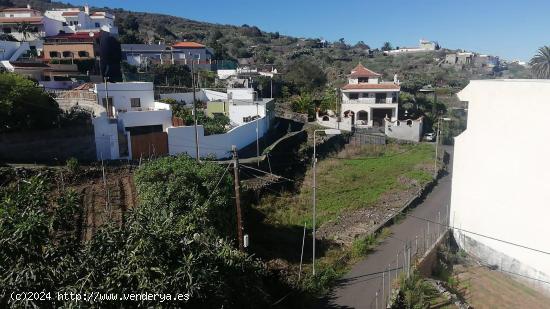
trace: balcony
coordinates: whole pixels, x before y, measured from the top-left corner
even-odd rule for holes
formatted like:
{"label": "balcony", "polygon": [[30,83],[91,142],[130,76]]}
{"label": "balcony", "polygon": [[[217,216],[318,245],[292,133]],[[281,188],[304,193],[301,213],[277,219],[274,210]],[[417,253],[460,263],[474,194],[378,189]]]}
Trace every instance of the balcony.
{"label": "balcony", "polygon": [[349,99],[348,97],[344,97],[343,102],[341,103],[348,104],[397,104],[397,99],[387,98],[382,99],[380,98],[367,98]]}

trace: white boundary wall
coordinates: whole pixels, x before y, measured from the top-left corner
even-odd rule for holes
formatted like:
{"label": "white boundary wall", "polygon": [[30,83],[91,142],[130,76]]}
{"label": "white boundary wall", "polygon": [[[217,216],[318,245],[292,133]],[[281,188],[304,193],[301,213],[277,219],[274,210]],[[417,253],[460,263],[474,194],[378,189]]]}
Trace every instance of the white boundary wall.
{"label": "white boundary wall", "polygon": [[[232,129],[224,134],[219,134],[204,136],[204,129],[202,125],[197,126],[199,138],[199,149],[201,158],[212,155],[219,159],[230,157],[231,153],[232,145],[236,145],[237,149],[241,149],[256,141],[256,120]],[[194,126],[184,126],[182,127],[174,127],[168,128],[168,133],[169,155],[175,155],[185,153],[195,158],[195,135]],[[258,120],[259,134],[260,139],[268,130],[269,126],[268,118],[264,117]]]}
{"label": "white boundary wall", "polygon": [[[550,134],[548,121],[544,120],[550,113],[550,80],[475,80],[458,94],[461,100],[469,102],[467,130],[455,138],[453,178],[451,205],[451,224],[456,227],[544,251],[550,252]],[[488,263],[503,267],[505,271],[509,271],[550,282],[550,255],[464,232],[455,231],[455,235],[463,249],[483,259]],[[538,284],[549,292],[550,284]]]}

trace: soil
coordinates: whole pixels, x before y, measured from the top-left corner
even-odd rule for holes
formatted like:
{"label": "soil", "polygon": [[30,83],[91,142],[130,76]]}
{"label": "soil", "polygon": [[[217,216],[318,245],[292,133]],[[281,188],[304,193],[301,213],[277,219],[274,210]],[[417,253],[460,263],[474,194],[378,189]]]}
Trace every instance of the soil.
{"label": "soil", "polygon": [[[402,185],[402,189],[383,193],[375,204],[367,208],[363,208],[347,212],[336,219],[328,222],[321,226],[317,232],[317,239],[329,239],[341,245],[351,245],[356,238],[372,233],[379,224],[387,220],[400,211],[406,203],[417,195],[421,187],[417,180],[407,178],[403,176],[398,176],[398,182]],[[417,169],[432,172],[429,166],[425,165],[418,165]]]}

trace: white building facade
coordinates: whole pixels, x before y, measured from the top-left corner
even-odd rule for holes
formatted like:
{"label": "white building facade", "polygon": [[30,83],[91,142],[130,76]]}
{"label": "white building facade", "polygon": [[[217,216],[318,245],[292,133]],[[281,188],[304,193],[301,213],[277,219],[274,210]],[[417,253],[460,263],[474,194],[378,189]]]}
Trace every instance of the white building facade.
{"label": "white building facade", "polygon": [[[119,83],[95,84],[94,91],[97,95],[98,103],[105,108],[106,112],[93,119],[96,147],[96,153],[99,160],[107,159],[111,160],[118,159],[136,159],[136,151],[132,151],[132,138],[136,136],[158,133],[166,133],[168,128],[172,126],[172,114],[169,104],[154,101],[153,83],[147,82],[128,82],[126,83]],[[160,155],[161,147],[157,147]]]}
{"label": "white building facade", "polygon": [[118,29],[114,24],[115,16],[107,12],[95,12],[91,13],[89,7],[86,5],[83,12],[78,8],[57,9],[45,11],[44,15],[50,19],[58,22],[58,28],[54,35],[61,33],[75,33],[81,31],[91,31],[96,32],[103,31],[115,36],[118,35]]}
{"label": "white building facade", "polygon": [[[550,144],[550,132],[546,115],[550,114],[550,80],[474,80],[458,94],[460,100],[469,102],[467,129],[455,139],[453,179],[450,215],[451,224],[462,230],[454,230],[454,235],[461,248],[478,257],[486,264],[494,265],[505,271],[525,276],[525,281],[550,292],[550,285],[526,277],[550,282],[550,226],[548,222],[550,215]],[[521,110],[534,112],[533,118],[524,118],[519,112],[519,105]],[[519,119],[525,119],[529,125],[520,130],[517,125]]]}
{"label": "white building facade", "polygon": [[341,89],[342,97],[341,115],[342,119],[350,117],[352,125],[359,128],[374,127],[382,127],[384,124],[384,119],[387,118],[393,121],[397,120],[398,110],[398,102],[400,87],[397,81],[391,82],[381,82],[381,75],[366,68],[360,64],[353,69],[348,77],[348,84]]}

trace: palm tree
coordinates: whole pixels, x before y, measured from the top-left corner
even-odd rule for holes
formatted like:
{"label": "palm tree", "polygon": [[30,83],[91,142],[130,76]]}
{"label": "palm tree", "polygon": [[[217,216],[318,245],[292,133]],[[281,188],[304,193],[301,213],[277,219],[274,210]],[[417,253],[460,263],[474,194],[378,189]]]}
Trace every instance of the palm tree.
{"label": "palm tree", "polygon": [[550,46],[544,46],[538,49],[538,53],[531,59],[529,63],[533,72],[536,77],[544,79],[550,79]]}
{"label": "palm tree", "polygon": [[23,37],[23,41],[26,41],[33,29],[33,27],[30,23],[26,22],[20,22],[22,23],[18,23],[16,27],[18,32],[21,33],[22,37]]}

